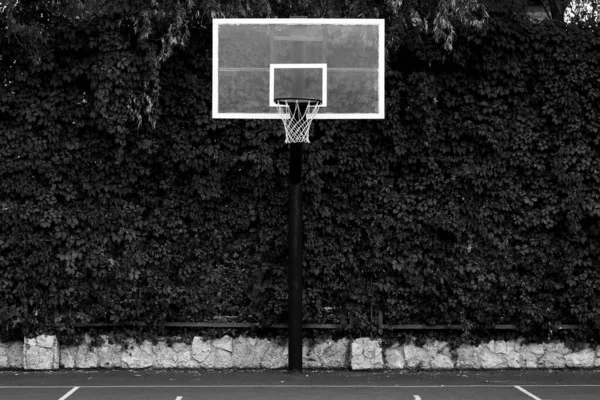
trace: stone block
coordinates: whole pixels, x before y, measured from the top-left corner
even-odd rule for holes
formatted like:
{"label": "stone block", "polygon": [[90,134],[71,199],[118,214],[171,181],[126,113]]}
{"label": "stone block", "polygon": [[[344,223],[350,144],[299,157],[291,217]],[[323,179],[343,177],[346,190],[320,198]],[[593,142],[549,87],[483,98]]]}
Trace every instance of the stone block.
{"label": "stone block", "polygon": [[383,369],[383,358],[382,354],[381,341],[380,339],[358,338],[353,341],[351,345],[351,368],[354,370],[366,370]]}
{"label": "stone block", "polygon": [[347,368],[349,365],[349,340],[345,338],[336,341],[329,339],[309,345],[308,341],[303,342],[303,365],[309,368],[321,368],[330,369]]}
{"label": "stone block", "polygon": [[233,339],[227,335],[223,337],[212,341],[212,345],[214,349],[215,360],[213,368],[219,369],[223,369],[232,368],[232,361]]}
{"label": "stone block", "polygon": [[22,341],[14,341],[8,345],[8,368],[15,369],[23,369],[23,356],[24,346]]}
{"label": "stone block", "polygon": [[98,348],[92,346],[92,341],[91,336],[85,335],[84,341],[77,347],[77,351],[75,357],[75,368],[86,369],[97,368],[99,364]]}
{"label": "stone block", "polygon": [[75,368],[75,360],[77,353],[78,346],[60,346],[59,351],[59,367],[69,369]]}
{"label": "stone block", "polygon": [[192,346],[185,343],[178,342],[174,343],[172,347],[176,354],[175,356],[175,360],[177,364],[177,368],[199,368],[200,366],[199,362],[192,357]]}
{"label": "stone block", "polygon": [[280,344],[276,341],[268,341],[268,346],[260,362],[260,367],[268,369],[280,369],[288,367],[288,348],[287,343]]}
{"label": "stone block", "polygon": [[233,340],[232,347],[232,367],[241,369],[260,368],[261,361],[269,346],[270,345],[268,340],[242,336]]}
{"label": "stone block", "polygon": [[441,353],[437,353],[433,358],[430,363],[431,369],[442,370],[455,369],[455,364],[451,356],[451,355]]}
{"label": "stone block", "polygon": [[507,367],[509,368],[516,369],[520,369],[521,367],[521,357],[519,353],[513,350],[509,349],[507,354],[506,355],[507,363]]}
{"label": "stone block", "polygon": [[519,363],[521,366],[521,368],[532,369],[537,369],[538,367],[538,361],[539,357],[535,354],[531,352],[523,352],[519,353]]}
{"label": "stone block", "polygon": [[141,345],[136,343],[132,338],[127,341],[127,346],[122,353],[121,358],[121,366],[124,368],[139,369],[152,367],[155,363],[155,356],[153,352],[152,345],[149,341],[144,341]]}
{"label": "stone block", "polygon": [[154,346],[153,351],[155,355],[155,367],[160,368],[176,368],[178,365],[177,358],[177,354],[173,347],[167,345],[166,341],[161,340]]}
{"label": "stone block", "polygon": [[567,367],[572,368],[591,368],[594,366],[595,354],[594,350],[590,348],[586,348],[566,355],[564,357]]}
{"label": "stone block", "polygon": [[23,353],[24,347],[23,342],[19,341],[11,341],[13,342],[0,343],[0,369],[23,369]]}
{"label": "stone block", "polygon": [[321,368],[321,363],[319,358],[317,354],[315,354],[314,349],[318,343],[312,343],[307,339],[303,339],[302,346],[302,365],[306,368],[317,369]]}
{"label": "stone block", "polygon": [[350,340],[347,338],[343,338],[336,341],[328,341],[319,352],[323,368],[350,368]]}
{"label": "stone block", "polygon": [[207,360],[210,355],[211,350],[211,346],[210,339],[205,341],[202,337],[194,337],[192,344],[192,357],[198,361],[201,365]]}
{"label": "stone block", "polygon": [[566,364],[565,357],[561,353],[554,351],[547,351],[543,356],[539,358],[538,362],[538,366],[542,368],[564,368]]}
{"label": "stone block", "polygon": [[406,368],[413,369],[419,368],[430,369],[430,353],[426,350],[412,343],[404,344],[404,353]]}
{"label": "stone block", "polygon": [[384,350],[384,355],[385,367],[391,369],[402,369],[406,368],[406,362],[404,352],[404,347],[397,342],[396,341],[393,345]]}
{"label": "stone block", "polygon": [[233,342],[232,338],[227,335],[222,338],[205,340],[201,337],[194,337],[192,344],[192,357],[199,362],[200,367],[210,369],[223,369],[232,368],[233,364],[232,362]]}
{"label": "stone block", "polygon": [[2,343],[0,343],[0,369],[3,369],[8,368],[8,344]]}
{"label": "stone block", "polygon": [[23,367],[27,370],[51,370],[59,368],[59,347],[55,336],[49,335],[41,335],[34,338],[25,339],[23,346]]}
{"label": "stone block", "polygon": [[456,364],[456,368],[463,369],[481,369],[482,366],[478,348],[473,346],[467,345],[461,345],[456,351],[457,357]]}
{"label": "stone block", "polygon": [[122,344],[110,343],[109,337],[105,335],[101,335],[102,341],[102,345],[97,349],[98,359],[98,367],[106,369],[119,368],[122,366],[123,348]]}
{"label": "stone block", "polygon": [[486,370],[491,369],[500,369],[507,368],[508,364],[506,356],[502,354],[498,354],[490,350],[489,346],[481,346],[479,356],[481,363],[481,368]]}

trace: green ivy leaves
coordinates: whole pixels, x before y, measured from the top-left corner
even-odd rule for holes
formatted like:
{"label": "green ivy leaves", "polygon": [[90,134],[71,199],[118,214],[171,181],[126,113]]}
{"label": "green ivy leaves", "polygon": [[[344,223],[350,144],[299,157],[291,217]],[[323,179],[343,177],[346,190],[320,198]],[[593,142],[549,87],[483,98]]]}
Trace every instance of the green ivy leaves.
{"label": "green ivy leaves", "polygon": [[[372,310],[383,310],[386,323],[462,324],[467,329],[499,323],[517,324],[523,332],[542,331],[552,323],[580,323],[591,336],[599,329],[600,274],[596,269],[600,254],[599,110],[596,106],[600,93],[598,30],[565,28],[565,34],[556,37],[553,26],[496,19],[470,42],[461,34],[448,58],[432,42],[407,44],[389,59],[385,121],[316,121],[304,159],[305,315],[306,322],[337,322],[353,315],[357,332],[373,332]],[[288,155],[279,121],[224,121],[211,119],[210,31],[195,28],[187,48],[176,51],[159,69],[149,67],[146,50],[130,42],[127,29],[98,21],[83,32],[62,32],[68,38],[46,64],[34,66],[18,46],[2,45],[0,109],[0,301],[5,305],[0,320],[14,335],[71,331],[76,323],[136,321],[158,326],[167,321],[204,321],[225,316],[243,322],[284,323],[287,300],[287,193]],[[130,112],[151,106],[144,94],[150,95],[156,125],[132,118]]]}

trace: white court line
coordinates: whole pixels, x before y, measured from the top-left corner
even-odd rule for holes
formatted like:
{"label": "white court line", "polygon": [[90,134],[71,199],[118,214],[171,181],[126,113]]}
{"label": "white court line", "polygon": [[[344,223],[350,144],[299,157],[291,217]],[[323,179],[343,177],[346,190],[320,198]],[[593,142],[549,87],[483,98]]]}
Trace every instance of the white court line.
{"label": "white court line", "polygon": [[[506,384],[451,385],[308,385],[282,385],[274,384],[268,385],[264,384],[262,385],[103,385],[82,385],[76,388],[302,388],[306,387],[327,388],[412,388],[416,389],[421,388],[503,388],[514,388],[516,385]],[[72,388],[72,386],[61,385],[25,386],[5,386],[1,385],[0,389],[45,389]],[[548,388],[559,387],[600,387],[600,384],[566,384],[544,385],[526,384],[527,387],[544,387]]]}
{"label": "white court line", "polygon": [[[158,389],[197,388],[222,388],[226,389],[231,388],[326,388],[408,388],[416,389],[423,388],[511,388],[515,386],[509,384],[503,385],[493,385],[489,384],[473,385],[314,385],[310,384],[300,385],[268,384],[258,384],[254,385],[82,385],[77,388],[83,388],[98,389],[107,388],[112,389],[119,388],[144,389],[142,388]],[[66,388],[72,386],[0,386],[0,389],[36,389],[59,388]],[[586,385],[589,386],[596,386],[600,387],[600,385]]]}
{"label": "white court line", "polygon": [[526,384],[520,386],[535,387],[550,387],[548,388],[557,387],[600,387],[600,384],[554,384],[550,385],[538,384]]}
{"label": "white court line", "polygon": [[514,386],[514,387],[530,397],[531,398],[535,400],[542,400],[542,399],[536,396],[524,389],[519,386]]}
{"label": "white court line", "polygon": [[64,400],[66,399],[72,394],[80,388],[78,387],[73,387],[73,388],[59,399],[60,400]]}

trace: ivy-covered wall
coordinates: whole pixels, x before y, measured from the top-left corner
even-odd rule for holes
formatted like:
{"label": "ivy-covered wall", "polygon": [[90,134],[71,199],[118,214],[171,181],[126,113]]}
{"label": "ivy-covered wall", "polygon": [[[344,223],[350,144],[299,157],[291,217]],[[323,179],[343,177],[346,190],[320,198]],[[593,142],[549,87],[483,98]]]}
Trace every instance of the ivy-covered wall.
{"label": "ivy-covered wall", "polygon": [[[386,323],[463,324],[465,331],[494,324],[516,324],[521,332],[547,333],[551,324],[581,323],[588,339],[600,333],[600,32],[597,27],[564,26],[493,19],[484,32],[463,32],[450,54],[431,41],[408,36],[404,46],[389,53],[385,121],[317,121],[304,163],[305,293],[305,322],[329,322],[353,314],[356,331],[371,332],[371,310],[383,310]],[[57,32],[57,44],[40,65],[33,64],[18,43],[3,43],[0,53],[0,320],[3,335],[69,332],[76,323],[138,321],[159,327],[164,321],[207,321],[224,314],[245,322],[285,323],[287,302],[287,196],[288,152],[279,121],[216,121],[211,118],[211,30],[196,29],[186,49],[178,50],[159,68],[147,61],[151,46],[138,44],[126,28],[101,19],[94,26]],[[151,108],[156,120],[142,117]]]}

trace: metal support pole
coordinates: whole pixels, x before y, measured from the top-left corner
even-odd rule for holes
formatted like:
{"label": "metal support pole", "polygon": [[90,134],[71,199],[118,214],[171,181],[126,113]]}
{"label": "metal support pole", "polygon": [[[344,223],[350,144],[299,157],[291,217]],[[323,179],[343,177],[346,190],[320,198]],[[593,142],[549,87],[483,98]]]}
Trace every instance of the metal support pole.
{"label": "metal support pole", "polygon": [[301,183],[302,167],[302,143],[291,143],[290,148],[290,168],[289,191],[289,245],[288,294],[289,332],[288,355],[288,371],[302,371],[302,282],[303,240],[302,213],[302,187]]}
{"label": "metal support pole", "polygon": [[[302,159],[303,143],[291,143],[290,148],[289,206],[289,256],[288,283],[289,287],[288,300],[289,325],[288,338],[288,369],[292,372],[302,372],[302,287],[303,239],[302,214]],[[293,41],[292,46],[292,60],[296,63],[306,63],[306,42]],[[300,74],[295,76],[293,83],[296,90],[296,96],[305,97],[305,78],[304,73],[301,69]],[[307,105],[300,105],[300,115],[305,115]],[[304,36],[308,36],[307,32],[303,32]],[[295,34],[302,34],[302,32],[295,32]]]}

